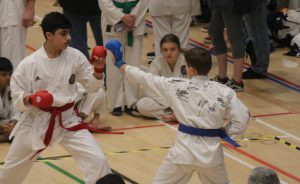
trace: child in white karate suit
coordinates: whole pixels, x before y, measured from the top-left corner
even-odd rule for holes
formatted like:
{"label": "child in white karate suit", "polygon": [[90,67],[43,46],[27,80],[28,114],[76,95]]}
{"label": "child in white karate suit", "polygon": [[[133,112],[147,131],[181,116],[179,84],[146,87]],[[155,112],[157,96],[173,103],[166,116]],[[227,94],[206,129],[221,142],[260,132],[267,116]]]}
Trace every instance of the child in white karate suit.
{"label": "child in white karate suit", "polygon": [[[188,182],[194,172],[197,172],[198,176],[202,183],[209,184],[226,184],[230,183],[225,166],[224,159],[223,148],[220,137],[224,138],[233,137],[241,133],[246,129],[249,117],[248,109],[238,98],[235,91],[224,85],[210,80],[207,75],[211,68],[212,64],[210,54],[206,50],[198,48],[194,48],[185,52],[185,57],[187,64],[187,73],[190,78],[169,78],[161,77],[142,71],[140,68],[128,65],[123,60],[116,60],[115,64],[126,76],[132,82],[136,82],[142,85],[147,89],[164,99],[173,110],[179,122],[179,126],[174,146],[170,149],[168,154],[156,174],[153,180],[153,184],[160,184],[164,183],[173,184],[183,184]],[[120,55],[117,41],[114,40],[105,46],[113,52],[115,56]],[[230,122],[226,124],[224,122],[225,118]]]}

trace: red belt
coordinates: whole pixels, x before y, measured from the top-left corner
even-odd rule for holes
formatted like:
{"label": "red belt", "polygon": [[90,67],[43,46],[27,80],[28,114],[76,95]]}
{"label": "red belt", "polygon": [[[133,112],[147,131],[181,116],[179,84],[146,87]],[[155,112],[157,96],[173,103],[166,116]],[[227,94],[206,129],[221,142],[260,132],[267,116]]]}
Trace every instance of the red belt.
{"label": "red belt", "polygon": [[[42,111],[51,113],[51,115],[48,127],[45,135],[44,142],[45,148],[38,150],[31,158],[31,159],[35,157],[38,154],[47,148],[51,141],[53,135],[55,124],[55,120],[58,115],[59,121],[59,125],[64,129],[71,131],[76,131],[84,129],[93,130],[91,131],[98,132],[102,133],[106,131],[103,131],[92,128],[88,126],[88,123],[84,123],[82,122],[74,126],[70,127],[64,127],[63,123],[62,122],[62,112],[74,107],[74,102],[70,103],[69,103],[60,107],[54,107],[44,108],[40,108]],[[115,134],[121,134],[124,132],[110,132],[108,133]]]}

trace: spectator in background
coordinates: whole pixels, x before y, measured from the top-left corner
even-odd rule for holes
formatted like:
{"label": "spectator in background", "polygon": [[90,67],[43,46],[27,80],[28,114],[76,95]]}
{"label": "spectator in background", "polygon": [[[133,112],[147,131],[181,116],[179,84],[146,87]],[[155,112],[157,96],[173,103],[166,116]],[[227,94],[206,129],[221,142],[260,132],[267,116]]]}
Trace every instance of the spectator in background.
{"label": "spectator in background", "polygon": [[174,34],[179,38],[181,45],[183,49],[187,49],[189,37],[189,32],[192,13],[192,0],[187,0],[183,1],[173,0],[166,1],[160,0],[151,0],[149,6],[149,12],[152,17],[153,23],[154,39],[155,55],[158,56],[160,52],[160,42],[164,35],[171,33]]}
{"label": "spectator in background", "polygon": [[71,31],[70,33],[72,38],[70,46],[79,50],[89,59],[89,49],[87,41],[87,23],[89,23],[95,39],[96,45],[103,45],[102,33],[101,26],[101,11],[98,4],[98,0],[90,0],[86,1],[78,0],[59,0],[59,3],[63,9],[64,14],[70,21],[72,25]]}
{"label": "spectator in background", "polygon": [[[133,0],[129,1],[117,0],[97,0],[102,11],[102,17],[101,21],[103,30],[104,43],[111,39],[117,39],[122,42],[123,48],[123,59],[134,66],[139,66],[141,60],[141,56],[143,45],[143,41],[145,30],[145,16],[147,12],[149,0]],[[112,114],[116,116],[121,116],[124,110],[127,112],[132,110],[132,107],[138,99],[138,84],[130,84],[123,74],[115,68],[110,60],[114,60],[114,56],[109,52],[107,56],[106,71],[107,104],[108,109],[112,110]]]}
{"label": "spectator in background", "polygon": [[17,1],[9,0],[0,0],[0,56],[8,58],[12,62],[14,69],[25,56],[25,51],[26,29],[34,25],[34,16],[35,12],[34,10],[35,0],[15,0]]}
{"label": "spectator in background", "polygon": [[280,184],[280,181],[278,177],[277,173],[272,170],[268,168],[262,167],[257,167],[252,170],[248,179],[248,184]]}
{"label": "spectator in background", "polygon": [[[233,0],[212,0],[212,14],[211,21],[209,25],[209,34],[212,38],[212,40],[214,47],[214,51],[218,61],[218,73],[212,80],[216,81],[220,83],[225,84],[236,91],[244,91],[244,85],[242,79],[242,73],[245,56],[243,37],[243,21],[241,16],[234,13],[233,10]],[[232,50],[232,58],[234,66],[233,72],[232,79],[229,79],[227,75],[227,48],[225,40],[223,35],[225,27],[227,30],[228,38],[231,44]]]}
{"label": "spectator in background", "polygon": [[0,58],[0,95],[1,93],[0,102],[0,142],[5,142],[9,140],[9,135],[19,119],[21,113],[14,108],[11,97],[10,86],[9,88],[10,82],[10,78],[12,74],[13,70],[13,67],[11,63],[7,58],[1,57]]}
{"label": "spectator in background", "polygon": [[[184,56],[181,52],[180,42],[177,36],[173,34],[166,34],[162,39],[160,43],[161,54],[154,59],[149,68],[149,72],[154,74],[158,76],[171,77],[187,77],[186,68],[186,62]],[[157,118],[167,122],[172,121],[177,121],[172,109],[169,106],[166,101],[149,90],[145,90],[145,96],[138,100],[136,104],[136,111],[142,115],[148,117],[153,118]],[[131,111],[134,113],[135,111]]]}
{"label": "spectator in background", "polygon": [[267,78],[267,72],[269,64],[270,47],[268,31],[267,22],[267,6],[268,0],[252,0],[252,8],[250,13],[244,16],[245,20],[246,30],[249,36],[254,49],[254,57],[251,61],[252,66],[248,70],[243,72],[242,79],[263,79]]}

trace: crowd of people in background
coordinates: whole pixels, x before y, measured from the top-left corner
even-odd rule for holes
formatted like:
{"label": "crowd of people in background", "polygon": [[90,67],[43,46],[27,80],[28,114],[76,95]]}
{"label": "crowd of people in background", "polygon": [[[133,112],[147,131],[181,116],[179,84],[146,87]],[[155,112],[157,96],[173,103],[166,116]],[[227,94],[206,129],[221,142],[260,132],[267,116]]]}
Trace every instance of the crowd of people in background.
{"label": "crowd of people in background", "polygon": [[[47,14],[48,18],[44,18],[41,25],[46,41],[39,51],[28,57],[34,60],[38,57],[47,64],[31,63],[25,56],[26,33],[28,28],[34,25],[35,9],[35,0],[21,0],[17,1],[1,0],[0,5],[0,115],[0,142],[9,142],[9,136],[15,127],[22,127],[18,122],[22,117],[22,122],[33,121],[44,121],[45,129],[51,106],[62,107],[67,104],[75,102],[80,114],[66,115],[69,122],[80,122],[74,116],[78,116],[84,120],[89,114],[94,116],[89,126],[93,128],[109,131],[111,127],[101,125],[100,114],[107,111],[116,116],[122,116],[124,112],[132,116],[161,119],[166,122],[182,120],[187,121],[176,103],[170,103],[169,98],[160,94],[157,85],[142,81],[143,75],[131,74],[130,70],[138,70],[141,61],[145,31],[145,20],[147,13],[152,17],[154,40],[154,58],[149,67],[149,72],[155,75],[184,81],[191,76],[207,76],[210,69],[210,59],[203,51],[190,50],[188,43],[189,39],[190,26],[197,25],[200,21],[201,29],[208,33],[207,40],[211,40],[213,48],[212,52],[218,63],[217,75],[209,80],[205,78],[205,82],[215,86],[216,91],[227,86],[228,94],[224,94],[224,99],[237,103],[239,107],[244,107],[236,97],[235,92],[245,91],[243,80],[267,78],[271,52],[277,47],[289,46],[291,50],[286,55],[300,57],[300,3],[296,0],[285,1],[267,0],[251,0],[247,1],[223,0],[191,0],[183,1],[171,0],[167,1],[159,0],[94,0],[83,2],[79,0],[57,0],[62,9],[62,13],[54,12]],[[114,179],[119,177],[112,175],[103,153],[89,133],[83,131],[82,135],[74,133],[65,140],[62,131],[60,135],[55,140],[61,136],[70,152],[78,151],[90,155],[102,164],[92,164],[93,160],[76,154],[79,160],[83,160],[88,166],[79,161],[79,165],[84,169],[92,169],[95,173],[85,173],[88,183],[94,183],[97,179],[108,175]],[[37,140],[35,150],[25,146],[20,147],[20,140],[31,130],[23,128],[20,132],[15,144],[19,146],[11,148],[8,159],[13,158],[17,152],[21,150],[23,155],[18,154],[19,159],[33,156],[35,157],[50,144],[49,140]],[[19,171],[24,174],[13,179],[18,183],[23,180],[27,172],[23,168],[31,168],[33,161],[19,166],[5,165],[5,171],[0,172],[0,181],[11,181],[12,172]],[[112,52],[102,52],[100,56],[92,55],[88,43],[87,22],[90,26],[97,46],[104,46],[115,38],[121,44],[113,42],[108,49]],[[54,67],[52,63],[56,63],[63,59],[72,62],[72,66],[65,64],[64,71],[71,76],[47,73],[45,67]],[[168,156],[153,182],[159,183],[165,180],[167,169],[175,166],[170,163],[172,159]],[[139,83],[129,81],[126,75],[139,78],[144,85],[154,89],[140,93]],[[255,175],[265,173],[270,171],[260,168],[253,171],[247,183],[252,184],[258,183]],[[229,182],[223,162],[219,162],[217,171],[224,174],[219,178],[224,182]],[[203,58],[208,57],[198,62],[207,62],[202,66],[209,68],[204,71],[193,63],[200,52]],[[237,132],[242,132],[245,128],[249,118],[245,117],[232,117],[243,126]],[[229,75],[226,68],[230,50],[233,63],[233,73]],[[68,83],[68,90],[59,88],[50,82],[60,80]],[[50,106],[39,106],[37,102],[31,102],[38,96],[47,99],[44,105],[50,101]],[[247,70],[243,71],[246,55],[250,56],[251,66]],[[71,142],[74,138],[83,140],[85,135],[91,139],[87,143],[79,142]],[[76,150],[71,144],[91,148],[91,150]],[[178,180],[187,181],[190,176],[178,175]],[[204,107],[207,102],[204,97],[199,106]],[[45,112],[44,116],[38,116],[33,113],[40,113],[38,109]],[[40,136],[39,130],[36,126],[31,128],[36,130],[36,137]],[[25,71],[32,72],[30,76],[21,75]],[[278,183],[278,178],[274,177],[270,183]],[[29,64],[35,65],[36,71],[29,68]],[[121,52],[116,54],[115,49],[120,46]],[[185,139],[179,141],[181,145],[189,141]],[[153,78],[159,83],[163,80]],[[95,84],[101,80],[101,86]],[[162,89],[169,90],[165,85]],[[247,114],[245,108],[242,114]],[[222,128],[216,126],[208,128]],[[12,77],[12,86],[9,85]],[[169,177],[174,175],[169,172]],[[201,83],[197,79],[195,83]],[[51,80],[44,78],[48,76]]]}

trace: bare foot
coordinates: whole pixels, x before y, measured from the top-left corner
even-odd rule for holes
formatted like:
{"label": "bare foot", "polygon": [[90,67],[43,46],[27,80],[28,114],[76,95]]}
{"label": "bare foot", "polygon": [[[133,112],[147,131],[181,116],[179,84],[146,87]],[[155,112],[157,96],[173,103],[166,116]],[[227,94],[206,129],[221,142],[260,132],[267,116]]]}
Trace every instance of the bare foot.
{"label": "bare foot", "polygon": [[100,130],[107,131],[111,131],[112,129],[112,127],[107,125],[102,125],[100,120],[100,116],[99,115],[95,115],[91,121],[89,123],[89,127]]}
{"label": "bare foot", "polygon": [[161,121],[162,120],[165,122],[178,122],[178,121],[174,113],[170,115],[165,115],[161,117]]}

